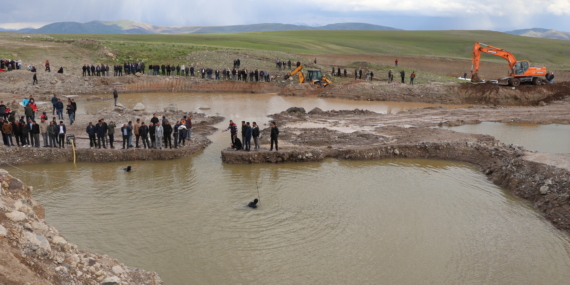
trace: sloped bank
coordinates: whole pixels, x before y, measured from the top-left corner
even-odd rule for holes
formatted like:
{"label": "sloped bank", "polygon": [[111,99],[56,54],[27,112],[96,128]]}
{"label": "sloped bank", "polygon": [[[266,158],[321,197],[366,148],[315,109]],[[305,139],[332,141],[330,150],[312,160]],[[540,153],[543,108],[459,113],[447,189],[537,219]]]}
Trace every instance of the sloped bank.
{"label": "sloped bank", "polygon": [[163,283],[156,273],[126,266],[111,257],[82,250],[59,234],[58,230],[44,222],[45,212],[41,204],[32,199],[33,188],[24,184],[19,180],[9,175],[7,171],[0,169],[0,253],[0,284],[103,284],[108,285],[131,284],[139,284],[158,285]]}
{"label": "sloped bank", "polygon": [[[312,141],[306,139],[292,147],[287,147],[276,152],[265,151],[253,152],[226,150],[222,151],[222,162],[240,164],[251,163],[275,163],[321,161],[328,157],[347,160],[377,160],[391,158],[419,158],[449,160],[469,163],[477,166],[494,183],[508,189],[515,195],[530,201],[558,228],[565,231],[570,231],[570,168],[562,167],[558,164],[541,162],[531,159],[536,153],[526,152],[524,148],[504,144],[487,135],[462,134],[440,129],[385,127],[376,129],[377,142],[372,144],[368,141],[358,144],[339,145],[326,140]],[[305,138],[302,133],[310,134],[318,130],[314,129],[296,130]],[[359,132],[354,132],[352,140],[359,141],[357,137]]]}
{"label": "sloped bank", "polygon": [[307,84],[292,84],[283,88],[279,94],[285,96],[316,96],[324,98],[335,98],[355,100],[410,102],[445,104],[478,104],[508,106],[528,106],[537,105],[542,101],[546,103],[564,98],[570,94],[570,82],[564,82],[539,86],[525,84],[518,87],[500,86],[495,84],[445,83],[431,82],[433,83],[412,86],[408,84],[363,81],[358,80],[350,83],[332,85],[325,88]]}

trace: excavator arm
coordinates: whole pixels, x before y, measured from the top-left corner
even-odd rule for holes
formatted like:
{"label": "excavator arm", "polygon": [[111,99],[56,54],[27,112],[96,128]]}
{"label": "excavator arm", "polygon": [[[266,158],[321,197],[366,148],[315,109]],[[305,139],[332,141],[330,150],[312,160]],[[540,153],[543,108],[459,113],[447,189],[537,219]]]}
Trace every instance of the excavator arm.
{"label": "excavator arm", "polygon": [[296,74],[298,74],[299,82],[304,84],[305,80],[303,73],[301,72],[303,68],[304,67],[300,66],[291,72],[287,73],[287,76],[286,74],[285,79],[287,79],[292,76]]}
{"label": "excavator arm", "polygon": [[471,69],[472,77],[472,82],[479,82],[481,81],[477,74],[479,70],[481,53],[485,53],[498,56],[503,58],[507,60],[509,64],[509,70],[512,70],[517,62],[515,56],[509,52],[502,49],[481,43],[476,42],[473,49],[472,64],[472,71]]}

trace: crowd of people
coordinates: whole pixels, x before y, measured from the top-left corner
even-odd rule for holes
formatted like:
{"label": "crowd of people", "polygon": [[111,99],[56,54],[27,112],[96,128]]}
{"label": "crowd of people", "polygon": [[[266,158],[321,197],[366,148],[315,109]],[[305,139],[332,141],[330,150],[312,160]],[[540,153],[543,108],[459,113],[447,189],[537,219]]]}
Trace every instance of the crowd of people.
{"label": "crowd of people", "polygon": [[0,69],[4,71],[10,71],[15,70],[22,69],[22,61],[19,59],[16,61],[12,59],[0,59]]}
{"label": "crowd of people", "polygon": [[[389,70],[388,75],[388,83],[394,82],[394,74],[393,70]],[[398,73],[400,73],[401,81],[401,83],[405,84],[405,78],[406,74],[405,70],[402,70]],[[410,82],[408,82],[412,85],[414,85],[414,81],[416,77],[415,71],[413,71],[410,76]]]}
{"label": "crowd of people", "polygon": [[[119,128],[122,139],[122,149],[136,148],[153,149],[173,148],[177,148],[181,146],[185,146],[187,140],[191,141],[192,137],[192,116],[185,116],[172,125],[169,120],[163,115],[161,120],[154,113],[147,126],[139,117],[134,124],[130,121]],[[107,148],[114,149],[116,123],[111,120],[108,125],[104,119],[100,119],[94,126],[92,122],[88,123],[86,130],[90,143],[90,148]],[[135,139],[135,144],[133,147],[133,135]]]}
{"label": "crowd of people", "polygon": [[[230,144],[231,148],[237,151],[242,150],[247,151],[251,151],[251,140],[253,137],[254,145],[253,150],[259,151],[260,149],[259,139],[261,138],[261,135],[259,127],[256,122],[250,123],[251,122],[241,121],[241,140],[238,136],[238,128],[237,124],[230,120],[228,128],[221,132],[230,132],[230,136],[231,142]],[[275,121],[271,122],[270,143],[270,151],[272,151],[274,146],[276,151],[278,151],[278,140],[279,130],[277,127]]]}
{"label": "crowd of people", "polygon": [[[60,99],[55,96],[51,99],[52,105],[52,115],[57,114],[57,120],[55,116],[50,122],[46,111],[39,116],[39,123],[37,119],[38,108],[32,96],[24,98],[21,103],[24,107],[24,115],[17,119],[15,116],[15,112],[10,110],[3,102],[0,102],[0,124],[2,127],[2,134],[4,145],[9,146],[36,147],[40,147],[40,141],[39,137],[41,133],[43,140],[43,147],[58,147],[63,148],[66,131],[66,127],[63,121],[63,112],[64,106]],[[68,99],[67,107],[65,107],[71,126],[75,119],[75,112],[77,105],[74,99]]]}

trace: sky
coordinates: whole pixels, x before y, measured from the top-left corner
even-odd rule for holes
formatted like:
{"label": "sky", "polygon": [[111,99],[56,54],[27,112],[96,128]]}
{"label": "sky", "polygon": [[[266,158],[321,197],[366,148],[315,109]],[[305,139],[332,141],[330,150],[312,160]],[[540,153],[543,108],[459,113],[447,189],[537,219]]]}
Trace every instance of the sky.
{"label": "sky", "polygon": [[56,22],[87,22],[95,20],[110,21],[124,19],[165,26],[210,26],[273,23],[323,25],[335,23],[354,22],[368,23],[409,30],[488,30],[505,31],[530,28],[543,28],[570,31],[570,0],[511,0],[507,1],[485,0],[307,0],[158,0],[2,0],[0,6],[0,28],[9,28],[40,27],[46,24]]}

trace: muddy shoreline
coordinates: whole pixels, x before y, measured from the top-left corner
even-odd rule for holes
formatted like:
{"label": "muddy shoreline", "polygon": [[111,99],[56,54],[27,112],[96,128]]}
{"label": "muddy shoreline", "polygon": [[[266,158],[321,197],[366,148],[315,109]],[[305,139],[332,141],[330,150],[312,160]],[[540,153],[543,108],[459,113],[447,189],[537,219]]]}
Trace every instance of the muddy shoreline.
{"label": "muddy shoreline", "polygon": [[31,73],[26,71],[13,71],[0,74],[0,81],[3,87],[2,92],[27,96],[52,95],[65,95],[69,94],[82,95],[110,94],[115,87],[120,93],[165,92],[195,92],[206,93],[210,92],[225,93],[277,93],[283,96],[317,96],[323,98],[335,98],[352,100],[375,101],[412,102],[443,104],[469,104],[507,106],[530,106],[557,100],[570,95],[570,82],[562,82],[551,85],[536,86],[532,85],[522,85],[516,88],[491,84],[451,83],[443,83],[433,82],[413,86],[397,82],[389,83],[384,80],[366,81],[358,80],[337,84],[324,88],[306,83],[302,85],[291,79],[285,80],[279,76],[270,83],[260,82],[249,82],[201,79],[196,77],[174,76],[154,76],[144,75],[140,76],[106,77],[85,77],[74,75],[50,73],[39,73],[39,84],[31,85]]}

